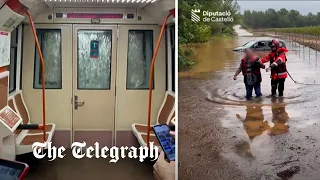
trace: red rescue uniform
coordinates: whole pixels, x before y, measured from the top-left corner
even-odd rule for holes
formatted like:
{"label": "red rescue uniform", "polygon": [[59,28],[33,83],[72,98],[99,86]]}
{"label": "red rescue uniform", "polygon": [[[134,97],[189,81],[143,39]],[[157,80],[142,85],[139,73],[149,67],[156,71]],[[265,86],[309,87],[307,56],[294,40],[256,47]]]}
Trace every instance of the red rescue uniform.
{"label": "red rescue uniform", "polygon": [[287,74],[286,61],[287,61],[285,53],[289,51],[285,48],[277,48],[279,49],[275,52],[270,52],[266,57],[261,59],[262,63],[265,63],[270,61],[271,72],[271,76],[272,80],[283,79],[287,78]]}

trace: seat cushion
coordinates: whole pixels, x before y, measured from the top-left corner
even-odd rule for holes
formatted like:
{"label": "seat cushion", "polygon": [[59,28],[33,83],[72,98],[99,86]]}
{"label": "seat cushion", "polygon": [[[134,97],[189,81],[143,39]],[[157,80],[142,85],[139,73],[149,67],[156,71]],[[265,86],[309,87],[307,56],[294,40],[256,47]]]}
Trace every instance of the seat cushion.
{"label": "seat cushion", "polygon": [[[26,135],[22,140],[20,143],[20,145],[31,145],[36,142],[43,142],[43,135],[41,134],[37,135]],[[46,137],[46,142],[48,139],[49,134],[47,132]]]}
{"label": "seat cushion", "polygon": [[[139,124],[133,124],[133,129],[137,131],[137,133],[140,133],[147,134],[148,130],[148,126],[147,125]],[[154,133],[152,129],[153,125],[151,126],[150,127],[150,134],[154,134]]]}

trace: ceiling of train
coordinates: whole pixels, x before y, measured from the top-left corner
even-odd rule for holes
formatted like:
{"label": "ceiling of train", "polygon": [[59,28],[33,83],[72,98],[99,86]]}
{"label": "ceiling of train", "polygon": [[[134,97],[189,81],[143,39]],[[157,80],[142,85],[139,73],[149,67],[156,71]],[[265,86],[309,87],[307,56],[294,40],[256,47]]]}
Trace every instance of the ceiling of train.
{"label": "ceiling of train", "polygon": [[[29,12],[34,18],[40,13],[47,8],[55,8],[55,7],[59,8],[66,7],[64,8],[72,7],[76,8],[81,7],[110,7],[135,8],[142,8],[160,25],[167,14],[168,14],[169,10],[175,8],[175,0],[18,0],[29,8]],[[0,0],[0,5],[4,3],[7,0]]]}
{"label": "ceiling of train", "polygon": [[48,6],[53,7],[100,7],[143,7],[149,4],[154,3],[157,1],[162,1],[160,0],[42,0],[40,1],[45,2]]}

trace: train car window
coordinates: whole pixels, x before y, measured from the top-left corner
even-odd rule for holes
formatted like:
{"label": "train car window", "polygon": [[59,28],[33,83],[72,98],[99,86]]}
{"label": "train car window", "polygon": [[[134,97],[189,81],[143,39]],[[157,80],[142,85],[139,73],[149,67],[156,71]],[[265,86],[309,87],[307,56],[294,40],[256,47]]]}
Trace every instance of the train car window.
{"label": "train car window", "polygon": [[[128,41],[127,64],[127,74],[126,87],[127,89],[136,90],[149,89],[149,79],[150,69],[153,53],[153,30],[129,30]],[[152,82],[153,84],[153,90],[154,88],[154,78]]]}
{"label": "train car window", "polygon": [[[44,60],[45,60],[45,89],[62,89],[62,69],[61,40],[61,29],[37,29],[37,34]],[[35,46],[34,75],[34,81],[33,83],[34,89],[41,89],[42,85],[42,80],[40,59],[36,48]]]}
{"label": "train car window", "polygon": [[172,25],[170,28],[170,32],[171,48],[171,59],[172,63],[171,61],[172,65],[172,91],[175,92],[175,25]]}
{"label": "train car window", "polygon": [[18,33],[18,29],[16,28],[15,30],[11,32],[11,40],[10,57],[10,65],[8,66],[9,74],[9,93],[10,93],[16,90],[16,77],[17,59],[17,49]]}
{"label": "train car window", "polygon": [[77,75],[77,85],[79,90],[109,90],[111,81],[111,68],[112,46],[112,30],[79,30],[77,35],[78,37]]}

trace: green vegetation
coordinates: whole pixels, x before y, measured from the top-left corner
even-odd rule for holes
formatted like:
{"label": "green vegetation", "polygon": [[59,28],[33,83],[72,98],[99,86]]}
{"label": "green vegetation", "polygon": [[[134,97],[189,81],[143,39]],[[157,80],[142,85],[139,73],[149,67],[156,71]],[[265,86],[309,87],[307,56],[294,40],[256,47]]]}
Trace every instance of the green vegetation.
{"label": "green vegetation", "polygon": [[[320,25],[320,11],[316,14],[309,13],[308,15],[302,15],[296,10],[288,10],[284,8],[283,8],[277,11],[273,9],[269,9],[265,11],[252,11],[248,10],[244,11],[243,18],[243,24],[248,27],[255,29],[264,28],[262,29],[269,28],[295,28],[300,29],[297,31],[302,32],[300,31],[305,31],[309,32],[309,30],[302,30],[297,27],[318,26]],[[310,27],[310,31],[314,30]]]}
{"label": "green vegetation", "polygon": [[291,28],[276,28],[266,29],[266,31],[278,32],[283,33],[292,33],[299,34],[316,35],[320,35],[320,26],[310,26],[312,27],[307,27]]}
{"label": "green vegetation", "polygon": [[178,55],[179,59],[178,64],[179,71],[182,70],[192,67],[195,63],[195,62],[191,60],[193,53],[194,52],[190,49],[182,51],[180,47],[178,49]]}
{"label": "green vegetation", "polygon": [[[192,59],[192,50],[189,49],[183,50],[180,47],[185,44],[190,43],[196,43],[207,42],[212,39],[219,37],[231,36],[234,35],[233,26],[239,24],[240,16],[239,11],[239,7],[235,0],[178,0],[179,14],[178,20],[179,22],[178,26],[179,38],[178,60],[179,66],[179,71],[187,69],[192,67],[195,63]],[[230,11],[231,15],[233,19],[233,22],[203,22],[201,21],[196,23],[191,21],[191,9],[200,9],[203,13],[203,11],[216,12],[221,12]],[[202,12],[201,14],[199,14],[201,19],[203,18]]]}

